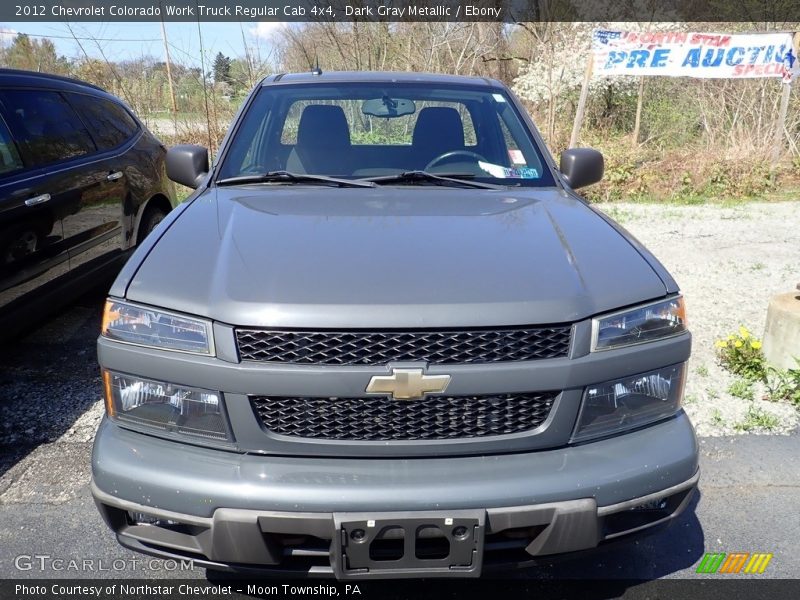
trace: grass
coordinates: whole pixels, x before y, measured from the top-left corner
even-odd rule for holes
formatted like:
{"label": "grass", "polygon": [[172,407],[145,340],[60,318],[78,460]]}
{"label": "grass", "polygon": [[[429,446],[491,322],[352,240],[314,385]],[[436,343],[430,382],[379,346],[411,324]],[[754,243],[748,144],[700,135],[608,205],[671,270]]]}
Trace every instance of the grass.
{"label": "grass", "polygon": [[721,427],[725,424],[725,421],[720,410],[718,409],[714,409],[711,416],[711,421],[714,426]]}
{"label": "grass", "polygon": [[698,376],[704,377],[708,377],[709,373],[708,369],[706,365],[701,365],[696,368],[696,372]]}
{"label": "grass", "polygon": [[765,195],[764,200],[774,202],[797,201],[800,196],[800,188],[795,185],[786,185]]}
{"label": "grass", "polygon": [[780,420],[775,416],[751,404],[743,421],[734,424],[734,429],[737,431],[747,432],[757,430],[763,430],[770,431],[776,428],[780,425]]}
{"label": "grass", "polygon": [[179,184],[174,184],[175,189],[176,193],[176,197],[179,203],[183,202],[195,191],[192,189]]}
{"label": "grass", "polygon": [[727,391],[732,396],[745,400],[753,400],[755,395],[753,383],[744,379],[737,379],[731,383]]}
{"label": "grass", "polygon": [[605,213],[620,224],[633,220],[635,216],[631,211],[623,209],[613,206],[611,206],[604,210]]}

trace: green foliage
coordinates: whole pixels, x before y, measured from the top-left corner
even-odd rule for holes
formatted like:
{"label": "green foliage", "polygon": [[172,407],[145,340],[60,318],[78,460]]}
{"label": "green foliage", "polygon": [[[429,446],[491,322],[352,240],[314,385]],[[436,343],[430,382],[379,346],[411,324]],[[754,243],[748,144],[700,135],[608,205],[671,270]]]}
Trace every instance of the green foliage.
{"label": "green foliage", "polygon": [[623,184],[627,183],[633,179],[634,166],[629,164],[621,164],[609,167],[605,174],[606,181],[611,184]]}
{"label": "green foliage", "polygon": [[632,131],[634,123],[637,99],[634,82],[623,78],[608,78],[596,83],[587,105],[586,121],[588,126],[611,132],[617,135],[625,135]]}
{"label": "green foliage", "polygon": [[753,382],[745,379],[737,379],[731,383],[728,389],[728,392],[731,396],[745,400],[754,400],[755,394]]}
{"label": "green foliage", "polygon": [[57,55],[55,47],[52,41],[46,38],[34,39],[24,34],[18,34],[9,46],[0,49],[0,64],[5,67],[65,75],[71,70],[69,62],[65,57]]}
{"label": "green foliage", "polygon": [[647,140],[648,146],[661,152],[666,149],[681,148],[694,144],[702,134],[702,112],[695,96],[687,93],[685,80],[677,80],[669,78],[651,78],[646,81],[645,98],[643,106],[641,139]]}
{"label": "green foliage", "polygon": [[767,381],[768,397],[774,401],[786,401],[794,404],[800,408],[800,359],[794,358],[798,365],[797,369],[780,370],[768,366]]}
{"label": "green foliage", "polygon": [[726,369],[750,382],[766,381],[766,370],[761,341],[754,337],[745,326],[740,326],[737,332],[715,342],[719,363]]}
{"label": "green foliage", "polygon": [[734,430],[746,432],[756,430],[763,430],[770,431],[777,428],[780,424],[780,420],[775,416],[758,407],[751,403],[743,421],[738,423],[734,424]]}
{"label": "green foliage", "polygon": [[357,130],[351,132],[351,140],[352,144],[369,145],[410,144],[410,135],[401,130],[381,129],[376,128],[372,130]]}
{"label": "green foliage", "polygon": [[213,63],[213,75],[215,83],[225,83],[230,84],[232,83],[231,76],[231,69],[232,63],[231,59],[220,52],[218,52]]}
{"label": "green foliage", "polygon": [[738,332],[716,341],[717,357],[723,367],[740,377],[729,386],[728,392],[735,397],[752,401],[754,397],[754,383],[763,381],[767,390],[766,398],[772,401],[788,402],[800,407],[800,358],[795,358],[798,367],[794,369],[777,369],[766,364],[760,340],[754,337],[744,326],[740,326]]}
{"label": "green foliage", "polygon": [[741,161],[729,161],[727,162],[718,162],[712,165],[710,174],[707,183],[702,191],[707,195],[718,198],[732,197],[749,198],[759,196],[775,188],[775,181],[768,166],[762,162],[756,162],[749,165],[745,164]]}

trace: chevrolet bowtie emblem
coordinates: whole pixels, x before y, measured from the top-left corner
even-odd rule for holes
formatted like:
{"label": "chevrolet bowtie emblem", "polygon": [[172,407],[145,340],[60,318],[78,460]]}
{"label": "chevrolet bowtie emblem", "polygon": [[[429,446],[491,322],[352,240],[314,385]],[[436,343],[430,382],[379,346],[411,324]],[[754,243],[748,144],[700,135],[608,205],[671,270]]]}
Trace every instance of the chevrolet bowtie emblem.
{"label": "chevrolet bowtie emblem", "polygon": [[389,393],[394,400],[414,400],[423,398],[428,393],[439,393],[444,392],[451,379],[451,375],[425,375],[422,368],[394,368],[390,376],[373,376],[366,389],[366,393],[383,394]]}

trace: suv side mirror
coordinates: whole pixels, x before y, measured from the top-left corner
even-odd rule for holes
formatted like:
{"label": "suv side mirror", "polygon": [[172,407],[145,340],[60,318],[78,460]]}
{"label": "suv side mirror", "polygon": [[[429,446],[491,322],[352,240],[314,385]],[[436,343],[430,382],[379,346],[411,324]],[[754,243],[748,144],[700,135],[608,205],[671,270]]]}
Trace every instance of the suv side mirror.
{"label": "suv side mirror", "polygon": [[209,160],[207,148],[197,145],[178,145],[168,149],[166,156],[166,172],[170,180],[191,188],[197,188],[200,183],[209,171]]}
{"label": "suv side mirror", "polygon": [[604,159],[602,154],[597,150],[590,148],[571,148],[566,150],[561,154],[560,161],[560,170],[570,187],[576,189],[599,182],[602,179],[604,170]]}

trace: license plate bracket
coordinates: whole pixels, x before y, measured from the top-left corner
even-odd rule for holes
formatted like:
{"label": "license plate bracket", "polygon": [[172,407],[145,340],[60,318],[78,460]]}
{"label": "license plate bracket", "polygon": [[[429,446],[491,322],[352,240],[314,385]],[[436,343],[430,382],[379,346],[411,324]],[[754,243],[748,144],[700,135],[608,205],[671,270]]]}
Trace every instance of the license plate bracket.
{"label": "license plate bracket", "polygon": [[422,577],[478,577],[482,567],[485,524],[485,510],[457,510],[453,511],[371,513],[335,513],[332,549],[333,565],[337,578]]}

